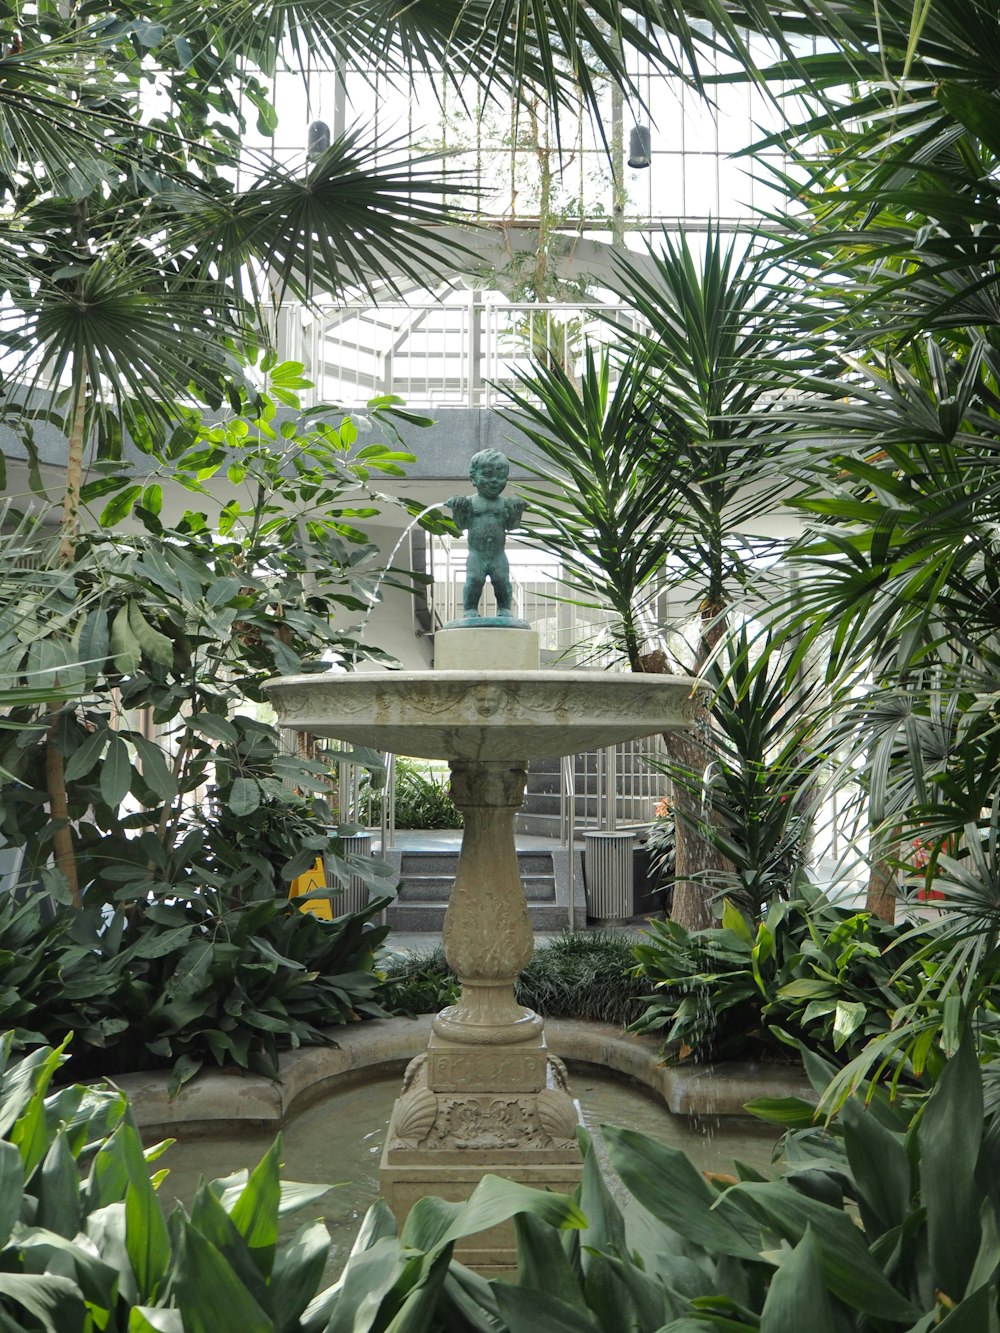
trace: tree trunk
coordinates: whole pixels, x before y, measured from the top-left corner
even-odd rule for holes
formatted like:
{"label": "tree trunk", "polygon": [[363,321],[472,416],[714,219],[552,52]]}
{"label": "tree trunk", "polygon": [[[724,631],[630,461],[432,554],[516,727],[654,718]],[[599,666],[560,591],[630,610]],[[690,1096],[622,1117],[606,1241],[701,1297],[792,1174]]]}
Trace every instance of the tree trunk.
{"label": "tree trunk", "polygon": [[56,869],[62,873],[68,882],[74,906],[80,907],[80,893],[72,831],[69,817],[64,758],[56,743],[56,734],[59,725],[60,707],[51,703],[48,707],[49,721],[46,739],[46,781],[49,800],[49,815],[53,825],[52,844]]}
{"label": "tree trunk", "polygon": [[[55,740],[62,706],[53,703],[48,706],[49,723],[46,735],[46,781],[50,818],[53,824],[52,844],[56,868],[63,874],[68,882],[74,906],[80,906],[80,893],[72,829],[69,819],[64,757]],[[79,514],[80,493],[82,487],[88,377],[86,364],[80,364],[78,370],[74,412],[68,439],[67,466],[63,501],[62,524],[59,556],[62,564],[69,565],[74,561]]]}
{"label": "tree trunk", "polygon": [[899,854],[898,831],[888,844],[877,848],[873,839],[873,845],[878,853],[871,866],[866,896],[865,910],[891,925],[895,922],[897,894],[897,873],[896,863]]}
{"label": "tree trunk", "polygon": [[[705,872],[721,875],[735,871],[732,862],[702,834],[700,825],[712,812],[702,810],[700,799],[678,782],[671,781],[671,805],[675,822],[675,866],[671,918],[687,930],[697,930],[711,926],[716,918],[712,903],[714,888],[703,880]],[[711,752],[701,737],[702,726],[698,723],[689,731],[676,731],[664,734],[663,739],[671,760],[679,767],[696,774],[703,773],[711,759]],[[659,674],[667,673],[670,665],[665,653],[659,650],[639,658],[639,670]],[[710,725],[710,715],[705,707],[705,725]]]}

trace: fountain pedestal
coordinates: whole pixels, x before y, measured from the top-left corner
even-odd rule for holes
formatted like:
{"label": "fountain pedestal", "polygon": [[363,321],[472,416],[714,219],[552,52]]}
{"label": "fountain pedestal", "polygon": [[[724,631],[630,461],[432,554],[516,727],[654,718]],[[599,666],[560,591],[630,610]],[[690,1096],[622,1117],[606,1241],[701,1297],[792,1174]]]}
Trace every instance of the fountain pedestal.
{"label": "fountain pedestal", "polygon": [[[444,926],[444,951],[461,984],[461,998],[435,1018],[428,1051],[410,1064],[390,1124],[380,1172],[381,1193],[399,1219],[422,1196],[431,1192],[454,1202],[466,1198],[483,1175],[496,1174],[560,1192],[572,1192],[581,1177],[580,1157],[575,1138],[579,1115],[561,1063],[548,1055],[541,1017],[516,1003],[513,984],[533,952],[533,937],[515,849],[514,816],[523,799],[527,766],[510,762],[458,761],[452,763],[452,796],[464,816],[463,842]],[[481,1271],[508,1269],[513,1263],[512,1227],[476,1236],[461,1249],[460,1258]]]}

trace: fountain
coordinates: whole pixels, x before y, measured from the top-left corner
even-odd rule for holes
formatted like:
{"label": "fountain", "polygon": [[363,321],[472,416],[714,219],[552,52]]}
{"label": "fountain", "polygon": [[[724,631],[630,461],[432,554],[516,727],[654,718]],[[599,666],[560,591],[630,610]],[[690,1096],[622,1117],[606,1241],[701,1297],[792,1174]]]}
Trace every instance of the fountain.
{"label": "fountain", "polygon": [[[495,1174],[559,1191],[571,1191],[580,1179],[580,1159],[575,1136],[580,1117],[561,1062],[548,1054],[541,1017],[516,1003],[514,981],[533,953],[533,936],[517,860],[513,819],[523,800],[528,759],[568,755],[692,724],[697,714],[699,683],[690,678],[538,668],[537,637],[510,615],[503,533],[521,518],[516,502],[500,500],[493,468],[482,486],[477,480],[477,454],[471,472],[478,494],[455,508],[477,558],[466,586],[465,616],[435,636],[435,670],[418,672],[304,675],[268,681],[268,692],[282,726],[417,757],[446,759],[451,767],[453,799],[464,815],[463,842],[444,926],[444,951],[462,986],[459,1000],[436,1017],[426,1052],[410,1063],[391,1120],[380,1172],[381,1192],[400,1222],[415,1201],[428,1193],[454,1201],[465,1198],[484,1174]],[[502,1232],[473,1238],[459,1257],[485,1273],[506,1270],[513,1261],[513,1236]],[[497,592],[499,615],[483,621],[473,603],[488,576]]]}

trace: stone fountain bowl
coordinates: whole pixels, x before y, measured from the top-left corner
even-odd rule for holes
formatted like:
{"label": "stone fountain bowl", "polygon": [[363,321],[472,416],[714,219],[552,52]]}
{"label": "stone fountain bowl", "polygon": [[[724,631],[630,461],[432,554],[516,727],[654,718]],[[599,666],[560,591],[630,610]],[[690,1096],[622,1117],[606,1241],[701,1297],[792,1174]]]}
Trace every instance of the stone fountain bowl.
{"label": "stone fountain bowl", "polygon": [[705,683],[686,676],[623,674],[594,671],[484,671],[444,671],[306,674],[273,679],[264,685],[282,725],[320,736],[332,737],[380,750],[433,759],[521,762],[529,758],[558,757],[692,725],[703,705]]}

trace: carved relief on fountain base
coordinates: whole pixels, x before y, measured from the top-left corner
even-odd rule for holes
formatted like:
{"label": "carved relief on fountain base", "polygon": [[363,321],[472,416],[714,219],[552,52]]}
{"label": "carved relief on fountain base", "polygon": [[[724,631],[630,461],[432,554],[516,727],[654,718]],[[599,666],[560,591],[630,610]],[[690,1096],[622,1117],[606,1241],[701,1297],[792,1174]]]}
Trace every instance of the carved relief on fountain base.
{"label": "carved relief on fountain base", "polygon": [[[411,1062],[390,1123],[383,1165],[425,1163],[466,1163],[521,1180],[519,1166],[580,1163],[575,1134],[580,1121],[579,1107],[568,1091],[564,1067],[541,1048],[530,1054],[541,1059],[522,1060],[517,1048],[508,1049],[489,1087],[490,1062],[476,1064],[465,1059],[477,1052],[448,1052],[432,1039],[430,1051]],[[439,1078],[451,1087],[431,1086]],[[512,1086],[497,1087],[503,1081]]]}

